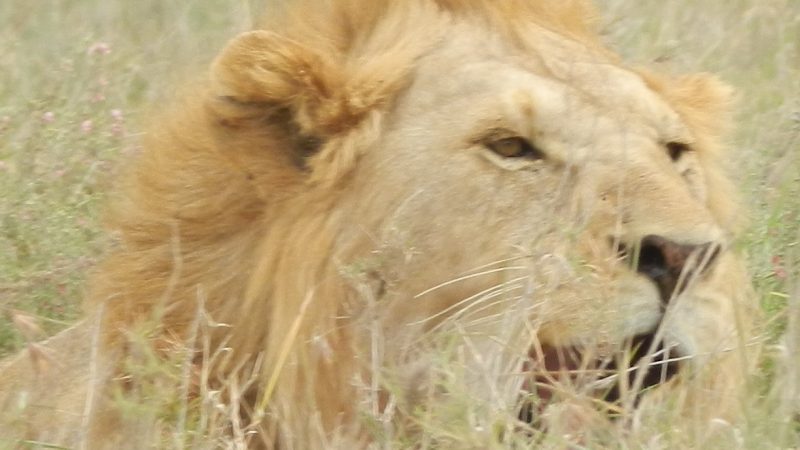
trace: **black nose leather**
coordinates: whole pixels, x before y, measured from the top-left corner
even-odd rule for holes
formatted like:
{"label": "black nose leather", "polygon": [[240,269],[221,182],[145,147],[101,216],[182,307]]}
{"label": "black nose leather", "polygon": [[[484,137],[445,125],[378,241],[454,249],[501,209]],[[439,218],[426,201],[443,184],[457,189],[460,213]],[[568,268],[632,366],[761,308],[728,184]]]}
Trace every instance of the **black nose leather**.
{"label": "black nose leather", "polygon": [[707,243],[699,245],[681,244],[657,235],[649,235],[641,240],[636,268],[638,272],[650,278],[656,285],[659,291],[662,302],[666,303],[672,298],[684,290],[687,284],[695,277],[706,271],[713,263],[719,253],[720,246],[712,243]]}

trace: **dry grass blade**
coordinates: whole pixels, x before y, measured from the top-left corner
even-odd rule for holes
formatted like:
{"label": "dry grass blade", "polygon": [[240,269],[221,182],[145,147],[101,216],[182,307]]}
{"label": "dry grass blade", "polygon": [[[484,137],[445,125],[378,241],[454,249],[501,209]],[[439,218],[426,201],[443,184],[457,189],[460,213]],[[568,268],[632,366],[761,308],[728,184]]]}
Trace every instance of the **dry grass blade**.
{"label": "dry grass blade", "polygon": [[25,338],[29,342],[33,342],[43,337],[44,333],[37,320],[32,316],[17,310],[12,310],[11,312],[12,322],[17,329]]}

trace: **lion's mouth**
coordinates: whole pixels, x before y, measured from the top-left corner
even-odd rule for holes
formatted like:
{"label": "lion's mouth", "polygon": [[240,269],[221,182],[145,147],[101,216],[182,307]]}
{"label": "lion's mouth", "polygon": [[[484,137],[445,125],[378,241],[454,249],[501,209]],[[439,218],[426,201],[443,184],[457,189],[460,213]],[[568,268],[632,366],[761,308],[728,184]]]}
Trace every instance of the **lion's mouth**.
{"label": "lion's mouth", "polygon": [[682,356],[679,348],[666,346],[653,332],[637,335],[628,340],[621,350],[605,354],[597,349],[584,349],[576,347],[556,347],[544,345],[531,349],[528,371],[530,378],[525,390],[532,394],[533,400],[524,404],[519,417],[526,422],[534,422],[538,414],[550,403],[579,395],[591,398],[611,415],[615,415],[622,407],[637,405],[643,393],[668,382],[680,372]]}
{"label": "lion's mouth", "polygon": [[681,353],[678,348],[665,346],[663,340],[656,341],[655,333],[641,334],[631,339],[630,351],[627,355],[628,362],[621,367],[619,365],[619,359],[612,360],[608,368],[612,373],[619,374],[618,379],[605,394],[604,400],[608,402],[617,402],[632,394],[636,402],[640,397],[641,393],[665,383],[678,374],[681,368]]}

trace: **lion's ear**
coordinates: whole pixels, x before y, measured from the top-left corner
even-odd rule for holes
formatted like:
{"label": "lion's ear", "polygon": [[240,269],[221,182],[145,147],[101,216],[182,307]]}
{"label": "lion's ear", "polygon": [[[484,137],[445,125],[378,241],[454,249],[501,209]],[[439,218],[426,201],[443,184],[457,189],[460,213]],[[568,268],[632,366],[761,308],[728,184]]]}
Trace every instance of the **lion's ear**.
{"label": "lion's ear", "polygon": [[320,50],[312,49],[302,43],[273,32],[260,30],[241,34],[230,42],[213,64],[212,70],[213,96],[225,99],[227,104],[247,106],[248,114],[262,106],[287,112],[293,124],[291,133],[317,142],[313,153],[303,152],[304,166],[311,171],[310,182],[335,182],[351,169],[360,155],[378,136],[384,110],[394,96],[410,80],[409,73],[420,47],[405,41],[391,41],[386,47],[370,53],[368,57],[347,57],[336,49]]}
{"label": "lion's ear", "polygon": [[673,78],[667,78],[641,69],[639,73],[650,87],[665,97],[691,126],[697,136],[718,137],[724,132],[729,120],[729,115],[734,92],[732,88],[713,75],[706,73],[701,73]]}
{"label": "lion's ear", "polygon": [[212,72],[215,94],[243,104],[263,104],[288,109],[303,134],[326,138],[350,129],[361,121],[370,107],[358,90],[354,89],[345,68],[330,55],[308,48],[302,44],[273,32],[260,30],[243,33],[232,40],[213,63]]}
{"label": "lion's ear", "polygon": [[698,134],[716,137],[723,133],[730,120],[729,114],[734,93],[733,89],[713,75],[704,73],[679,77],[674,83],[670,93],[675,100],[685,119],[692,124]]}

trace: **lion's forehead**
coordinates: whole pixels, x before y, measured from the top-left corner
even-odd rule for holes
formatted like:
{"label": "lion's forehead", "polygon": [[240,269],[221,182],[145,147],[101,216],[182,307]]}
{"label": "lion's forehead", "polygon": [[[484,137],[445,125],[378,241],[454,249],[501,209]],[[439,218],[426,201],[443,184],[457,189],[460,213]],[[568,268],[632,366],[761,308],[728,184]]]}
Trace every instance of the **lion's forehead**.
{"label": "lion's forehead", "polygon": [[[604,56],[591,53],[576,44],[565,43],[559,47],[548,45],[522,52],[498,39],[454,33],[446,45],[422,60],[417,72],[416,92],[410,92],[410,97],[424,103],[417,106],[420,111],[434,111],[458,103],[469,103],[470,111],[459,111],[467,116],[484,115],[483,123],[489,122],[497,116],[521,133],[564,141],[573,149],[591,147],[604,139],[645,139],[652,142],[691,141],[691,134],[673,107],[657,93],[653,91],[637,73]],[[610,144],[609,149],[622,147]]]}

